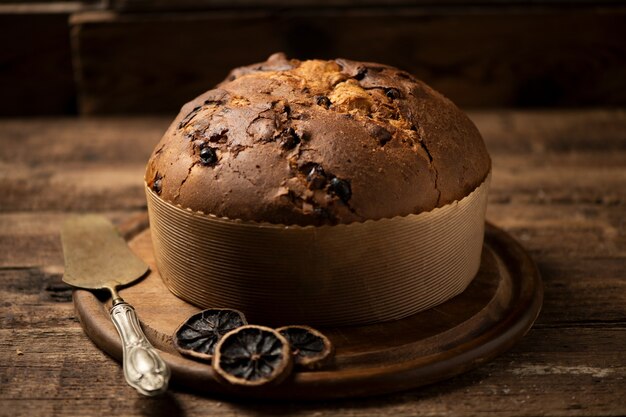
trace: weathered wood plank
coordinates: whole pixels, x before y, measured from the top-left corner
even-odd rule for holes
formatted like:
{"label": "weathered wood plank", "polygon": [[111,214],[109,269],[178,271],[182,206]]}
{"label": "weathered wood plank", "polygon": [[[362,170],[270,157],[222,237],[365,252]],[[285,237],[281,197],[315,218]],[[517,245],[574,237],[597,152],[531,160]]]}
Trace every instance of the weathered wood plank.
{"label": "weathered wood plank", "polygon": [[78,211],[91,210],[95,211],[123,209],[135,209],[146,208],[145,195],[142,187],[143,181],[144,164],[121,165],[109,164],[86,164],[60,164],[55,166],[45,165],[33,169],[23,165],[6,164],[2,167],[6,174],[1,177],[3,183],[0,190],[4,195],[0,211],[31,210],[61,210]]}
{"label": "weathered wood plank", "polygon": [[463,106],[617,106],[626,104],[626,81],[622,75],[626,67],[626,9],[556,9],[544,12],[529,10],[472,9],[471,13],[447,9],[442,14],[418,7],[405,8],[299,9],[215,11],[171,14],[163,13],[116,14],[108,12],[75,14],[72,19],[72,42],[81,114],[103,114],[173,112],[183,103],[221,81],[231,68],[263,60],[274,52],[282,51],[295,58],[346,58],[387,63],[407,70]]}
{"label": "weathered wood plank", "polygon": [[[0,259],[0,273],[4,267],[8,269],[23,268],[38,268],[47,273],[61,273],[62,258],[61,245],[59,234],[63,221],[75,213],[56,212],[58,213],[38,212],[34,213],[24,213],[0,214],[0,251],[3,255]],[[100,214],[104,215],[118,225],[140,212],[127,210],[125,211],[100,211]]]}
{"label": "weathered wood plank", "polygon": [[608,155],[604,154],[582,153],[519,155],[502,155],[493,160],[493,179],[490,197],[497,202],[531,203],[540,205],[577,204],[626,205],[626,191],[623,186],[626,180],[626,152],[617,151]]}
{"label": "weathered wood plank", "polygon": [[623,219],[625,208],[621,207],[563,205],[545,206],[515,204],[500,205],[490,204],[487,211],[487,219],[512,233],[534,255],[551,259],[558,258],[563,259],[622,258],[626,257],[626,238]]}
{"label": "weathered wood plank", "polygon": [[32,168],[47,163],[65,164],[72,163],[114,162],[122,164],[133,163],[145,163],[147,157],[158,142],[169,124],[169,117],[158,117],[130,118],[44,118],[22,119],[0,119],[0,145],[2,149],[0,160],[5,163],[22,163]]}
{"label": "weathered wood plank", "polygon": [[626,149],[626,111],[622,109],[610,110],[581,110],[503,111],[468,111],[469,115],[481,132],[491,152],[503,153],[530,153],[534,155],[552,153],[617,151]]}
{"label": "weathered wood plank", "polygon": [[[206,415],[222,416],[294,414],[309,416],[332,415],[343,416],[396,415],[491,415],[499,416],[522,415],[591,415],[616,416],[626,412],[626,404],[615,400],[624,392],[623,380],[626,375],[626,362],[623,352],[626,329],[559,330],[559,340],[554,341],[554,329],[535,329],[514,349],[489,364],[451,380],[415,391],[376,398],[342,401],[311,403],[224,402],[219,399],[207,399],[174,390],[172,394],[158,399],[141,398],[122,382],[122,373],[120,367],[88,342],[75,322],[62,330],[0,331],[0,371],[4,382],[0,397],[3,406],[1,415],[44,415],[67,415],[100,416],[103,410],[120,415]],[[589,347],[601,343],[603,350],[590,354]]]}

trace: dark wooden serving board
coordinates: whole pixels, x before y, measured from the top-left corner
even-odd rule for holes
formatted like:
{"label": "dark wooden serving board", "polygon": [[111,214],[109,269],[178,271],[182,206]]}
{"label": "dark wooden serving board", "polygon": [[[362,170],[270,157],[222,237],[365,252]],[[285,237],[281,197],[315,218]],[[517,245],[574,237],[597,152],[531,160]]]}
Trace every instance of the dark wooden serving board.
{"label": "dark wooden serving board", "polygon": [[[543,298],[542,284],[536,266],[521,246],[502,230],[487,223],[481,267],[476,277],[464,293],[437,307],[398,321],[372,325],[321,329],[336,346],[335,362],[317,371],[296,372],[281,385],[244,390],[218,382],[210,365],[183,357],[172,347],[171,336],[180,323],[200,309],[177,298],[168,291],[160,279],[153,256],[150,234],[147,229],[128,229],[130,247],[151,266],[151,272],[138,283],[121,291],[121,295],[136,308],[147,336],[160,351],[172,370],[174,384],[192,389],[196,392],[230,394],[243,397],[319,399],[380,394],[417,387],[451,377],[481,364],[509,348],[529,330],[540,310]],[[119,361],[122,354],[121,343],[108,314],[110,300],[82,290],[75,290],[74,301],[78,316],[88,336],[103,350]]]}

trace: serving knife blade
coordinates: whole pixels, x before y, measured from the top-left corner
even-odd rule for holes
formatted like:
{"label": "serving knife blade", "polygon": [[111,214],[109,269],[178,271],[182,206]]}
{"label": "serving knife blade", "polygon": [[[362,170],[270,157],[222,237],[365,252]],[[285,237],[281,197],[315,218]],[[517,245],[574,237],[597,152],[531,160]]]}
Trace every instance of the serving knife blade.
{"label": "serving knife blade", "polygon": [[115,228],[106,218],[96,215],[85,215],[70,218],[63,225],[61,234],[65,265],[63,281],[73,286],[88,289],[108,289],[112,296],[111,318],[122,340],[123,350],[123,365],[126,381],[140,393],[149,396],[161,394],[167,390],[170,374],[170,370],[157,351],[150,343],[143,332],[134,308],[120,297],[117,290],[119,286],[127,285],[142,277],[150,268],[132,252]]}

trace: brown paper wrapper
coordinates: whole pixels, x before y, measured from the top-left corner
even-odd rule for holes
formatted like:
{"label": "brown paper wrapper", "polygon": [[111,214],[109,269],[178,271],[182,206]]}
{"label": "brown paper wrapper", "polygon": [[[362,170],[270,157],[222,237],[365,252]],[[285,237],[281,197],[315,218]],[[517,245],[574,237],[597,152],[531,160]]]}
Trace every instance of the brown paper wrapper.
{"label": "brown paper wrapper", "polygon": [[227,219],[185,209],[167,202],[146,187],[151,232],[157,266],[165,284],[175,295],[202,308],[216,307],[233,308],[244,312],[250,321],[275,325],[301,323],[317,326],[336,326],[372,323],[400,319],[437,305],[461,293],[479,270],[484,232],[484,221],[490,174],[484,182],[465,198],[429,212],[398,217],[335,226],[292,226]]}

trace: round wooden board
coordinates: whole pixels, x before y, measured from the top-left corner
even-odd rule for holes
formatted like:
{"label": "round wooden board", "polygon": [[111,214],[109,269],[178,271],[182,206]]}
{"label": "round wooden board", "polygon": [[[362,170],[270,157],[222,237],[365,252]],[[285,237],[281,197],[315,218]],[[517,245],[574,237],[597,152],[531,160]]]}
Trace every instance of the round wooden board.
{"label": "round wooden board", "polygon": [[[481,266],[476,278],[462,294],[437,307],[398,321],[371,325],[321,329],[335,345],[336,352],[334,362],[319,370],[294,372],[292,376],[280,385],[250,389],[226,385],[219,382],[209,364],[198,362],[182,356],[172,347],[171,336],[180,323],[200,309],[177,298],[166,289],[160,278],[154,261],[149,230],[144,229],[130,239],[129,244],[132,250],[150,265],[151,272],[133,286],[123,289],[120,293],[125,300],[135,307],[148,337],[171,368],[173,384],[190,388],[196,392],[230,394],[240,397],[319,399],[373,395],[414,388],[451,377],[483,363],[509,348],[527,332],[539,313],[543,299],[542,284],[536,266],[521,246],[502,230],[487,223]],[[80,320],[87,334],[98,346],[117,360],[121,360],[122,350],[120,340],[108,314],[110,299],[82,290],[75,290],[74,302]]]}

